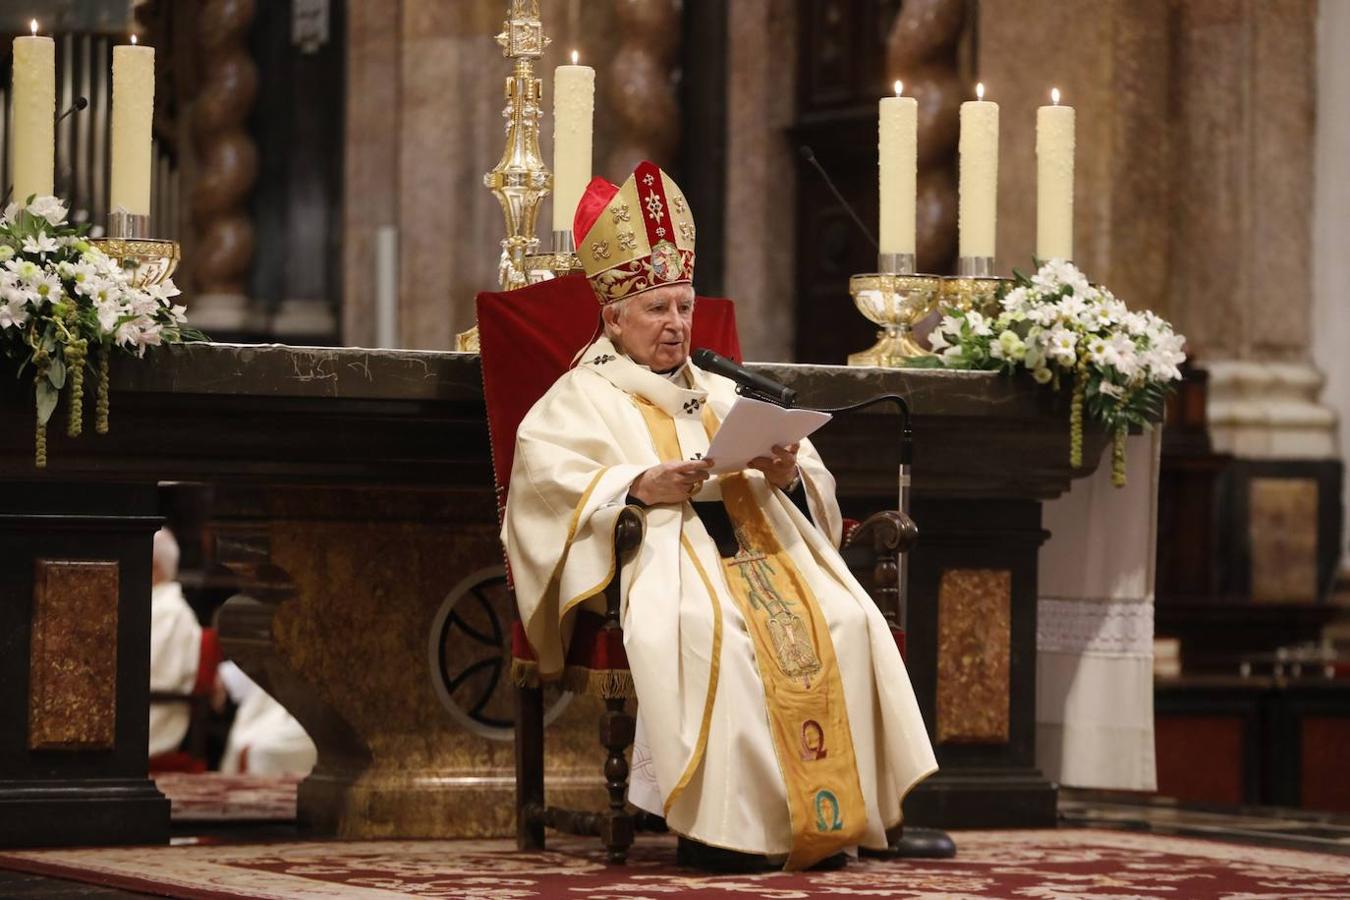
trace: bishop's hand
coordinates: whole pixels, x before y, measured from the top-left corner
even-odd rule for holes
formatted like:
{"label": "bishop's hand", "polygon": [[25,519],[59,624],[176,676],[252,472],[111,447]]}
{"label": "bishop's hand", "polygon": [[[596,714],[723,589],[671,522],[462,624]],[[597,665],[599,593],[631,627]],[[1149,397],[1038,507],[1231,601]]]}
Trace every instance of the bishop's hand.
{"label": "bishop's hand", "polygon": [[647,469],[636,478],[630,487],[629,494],[647,505],[682,503],[697,493],[709,476],[713,462],[710,458],[701,460],[667,462]]}
{"label": "bishop's hand", "polygon": [[758,457],[748,462],[747,467],[761,471],[772,484],[783,490],[787,490],[798,478],[797,461],[797,453],[799,449],[799,442],[786,445],[774,445],[770,456]]}

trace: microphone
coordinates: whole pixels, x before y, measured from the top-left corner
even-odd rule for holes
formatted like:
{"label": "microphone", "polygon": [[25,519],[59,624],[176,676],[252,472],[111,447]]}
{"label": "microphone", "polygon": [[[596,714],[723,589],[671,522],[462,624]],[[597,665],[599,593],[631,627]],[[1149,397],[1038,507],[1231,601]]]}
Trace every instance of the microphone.
{"label": "microphone", "polygon": [[56,117],[54,124],[58,124],[63,120],[75,112],[84,110],[89,104],[88,100],[83,96],[79,96],[73,101],[72,105]]}
{"label": "microphone", "polygon": [[880,249],[876,238],[863,222],[835,185],[829,175],[817,159],[810,145],[800,145],[799,152],[803,159],[817,170],[827,186],[838,202],[854,221],[875,249]]}
{"label": "microphone", "polygon": [[796,391],[771,379],[753,372],[738,364],[706,348],[698,348],[693,351],[691,358],[694,364],[705,370],[725,377],[737,383],[740,387],[738,393],[777,404],[786,408],[792,408],[796,402]]}

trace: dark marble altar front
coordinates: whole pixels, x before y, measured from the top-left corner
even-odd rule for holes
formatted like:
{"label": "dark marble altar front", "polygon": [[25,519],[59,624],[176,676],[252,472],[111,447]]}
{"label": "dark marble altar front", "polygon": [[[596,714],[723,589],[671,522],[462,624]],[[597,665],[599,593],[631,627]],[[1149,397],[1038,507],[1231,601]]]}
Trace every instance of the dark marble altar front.
{"label": "dark marble altar front", "polygon": [[[241,594],[224,607],[219,624],[226,651],[294,713],[319,745],[319,765],[300,788],[299,817],[314,832],[355,838],[510,834],[514,775],[503,661],[490,646],[511,613],[502,582],[478,356],[458,353],[203,345],[159,350],[143,363],[114,366],[111,434],[69,440],[53,429],[47,471],[32,468],[31,396],[11,379],[0,390],[0,549],[12,575],[0,593],[6,647],[0,655],[0,824],[27,812],[25,825],[0,825],[0,845],[72,840],[61,802],[97,795],[104,818],[91,818],[78,839],[92,843],[163,839],[168,806],[144,777],[150,544],[155,484],[172,480],[211,484],[215,555],[240,578]],[[921,537],[909,559],[908,666],[943,769],[906,800],[907,822],[945,826],[1053,825],[1055,792],[1033,762],[1036,584],[1041,501],[1061,494],[1078,473],[1067,468],[1066,404],[1029,383],[991,374],[772,365],[762,369],[796,387],[804,405],[837,406],[883,391],[907,396],[914,413],[913,512]],[[898,416],[882,410],[840,416],[816,441],[837,479],[845,513],[857,516],[896,504]],[[554,698],[548,743],[550,801],[573,805],[604,798],[592,706],[583,698]],[[52,615],[78,616],[105,638],[105,655],[52,681],[49,642]],[[43,703],[77,711],[68,747],[34,746],[29,708],[37,690]],[[90,685],[100,666],[114,669],[116,688]],[[1097,460],[1106,439],[1090,433],[1086,459]]]}

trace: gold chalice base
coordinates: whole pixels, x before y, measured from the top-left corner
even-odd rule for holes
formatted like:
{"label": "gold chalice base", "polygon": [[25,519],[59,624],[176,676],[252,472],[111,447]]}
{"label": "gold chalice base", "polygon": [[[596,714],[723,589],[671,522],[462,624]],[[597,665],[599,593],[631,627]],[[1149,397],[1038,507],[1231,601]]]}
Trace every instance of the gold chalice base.
{"label": "gold chalice base", "polygon": [[172,276],[181,258],[179,242],[170,240],[135,238],[95,238],[89,242],[116,261],[128,275],[132,286],[141,289],[162,283]]}
{"label": "gold chalice base", "polygon": [[996,315],[998,306],[997,293],[999,286],[1005,279],[994,277],[950,276],[943,278],[941,289],[941,307],[946,308],[954,308],[962,312],[976,311],[984,315]]}
{"label": "gold chalice base", "polygon": [[848,364],[852,366],[873,366],[896,367],[903,365],[905,360],[933,355],[931,350],[921,344],[913,334],[913,327],[933,311],[941,286],[939,276],[910,274],[872,273],[851,276],[850,292],[859,311],[868,320],[881,327],[877,342],[869,349],[848,355]]}

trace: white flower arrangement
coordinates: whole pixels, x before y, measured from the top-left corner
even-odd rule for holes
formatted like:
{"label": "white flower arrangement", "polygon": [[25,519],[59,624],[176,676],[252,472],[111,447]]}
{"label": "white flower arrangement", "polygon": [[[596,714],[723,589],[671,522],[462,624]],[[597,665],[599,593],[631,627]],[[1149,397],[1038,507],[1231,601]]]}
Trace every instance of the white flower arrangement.
{"label": "white flower arrangement", "polygon": [[[34,369],[36,410],[36,466],[46,466],[46,426],[57,405],[61,391],[69,385],[68,436],[79,436],[83,421],[83,380],[86,367],[96,364],[98,377],[96,431],[101,434],[108,430],[108,360],[114,351],[142,357],[147,347],[203,338],[186,326],[185,307],[171,302],[180,292],[169,279],[147,288],[134,287],[129,272],[86,239],[87,226],[68,225],[66,204],[54,196],[29,197],[25,204],[10,203],[0,219],[0,346],[4,356],[18,363],[20,376],[30,364]],[[90,351],[97,357],[91,364]]]}
{"label": "white flower arrangement", "polygon": [[929,337],[939,363],[945,367],[1000,370],[1010,375],[1025,370],[1038,382],[1059,388],[1066,379],[1072,379],[1070,465],[1082,465],[1082,424],[1084,412],[1103,423],[1113,436],[1113,481],[1118,487],[1124,484],[1124,439],[1130,426],[1147,427],[1161,416],[1163,403],[1180,375],[1185,339],[1164,320],[1149,311],[1132,312],[1107,289],[1092,285],[1070,262],[1056,259],[1043,263],[1031,278],[1019,272],[998,293],[998,313],[949,309]]}

